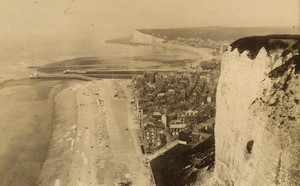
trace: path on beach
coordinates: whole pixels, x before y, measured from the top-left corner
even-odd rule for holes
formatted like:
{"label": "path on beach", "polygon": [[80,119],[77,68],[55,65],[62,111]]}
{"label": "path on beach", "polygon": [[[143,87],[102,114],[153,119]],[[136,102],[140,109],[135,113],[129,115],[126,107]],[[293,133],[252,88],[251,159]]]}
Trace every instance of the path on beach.
{"label": "path on beach", "polygon": [[[107,123],[108,131],[110,138],[112,154],[112,160],[111,164],[115,175],[116,181],[120,180],[121,182],[126,176],[131,180],[133,185],[141,186],[145,186],[150,185],[150,172],[142,163],[142,153],[140,148],[137,142],[137,127],[133,125],[134,123],[132,115],[130,112],[129,106],[128,91],[127,92],[127,98],[123,99],[113,98],[112,81],[110,80],[104,80],[102,85],[105,92],[103,93],[104,103],[107,110]],[[119,81],[122,88],[126,89],[126,85],[130,82],[127,80],[116,80]]]}

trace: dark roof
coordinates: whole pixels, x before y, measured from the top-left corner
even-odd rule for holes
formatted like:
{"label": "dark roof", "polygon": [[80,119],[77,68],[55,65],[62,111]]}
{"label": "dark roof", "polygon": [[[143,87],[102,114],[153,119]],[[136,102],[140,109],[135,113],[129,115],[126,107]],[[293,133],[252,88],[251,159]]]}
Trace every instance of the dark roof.
{"label": "dark roof", "polygon": [[210,137],[212,134],[204,133],[201,132],[200,135],[201,137],[206,138]]}
{"label": "dark roof", "polygon": [[160,123],[155,123],[155,127],[160,128],[165,128],[164,124]]}
{"label": "dark roof", "polygon": [[186,134],[191,133],[193,131],[189,128],[186,129],[181,132],[184,132]]}
{"label": "dark roof", "polygon": [[145,108],[151,106],[153,104],[150,102],[142,102],[144,103],[140,103],[139,105],[141,108]]}
{"label": "dark roof", "polygon": [[215,124],[215,117],[214,117],[207,119],[205,122],[206,124],[211,125]]}
{"label": "dark roof", "polygon": [[159,116],[163,115],[159,112],[157,111],[153,113],[153,116]]}
{"label": "dark roof", "polygon": [[155,128],[155,125],[152,123],[147,123],[144,127],[145,131],[146,130],[150,128]]}
{"label": "dark roof", "polygon": [[200,133],[198,132],[192,132],[192,136],[195,137],[200,137]]}
{"label": "dark roof", "polygon": [[174,112],[170,113],[168,113],[167,116],[170,117],[176,117],[178,115]]}
{"label": "dark roof", "polygon": [[180,124],[180,120],[173,119],[169,121],[169,123],[170,125],[175,124]]}

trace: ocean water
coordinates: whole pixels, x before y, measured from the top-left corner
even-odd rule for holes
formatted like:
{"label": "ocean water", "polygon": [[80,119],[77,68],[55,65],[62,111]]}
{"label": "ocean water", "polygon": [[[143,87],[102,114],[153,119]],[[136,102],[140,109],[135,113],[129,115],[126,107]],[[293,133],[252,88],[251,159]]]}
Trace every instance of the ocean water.
{"label": "ocean water", "polygon": [[128,45],[106,43],[102,41],[98,42],[79,41],[75,42],[50,42],[52,41],[34,43],[33,41],[28,41],[23,44],[16,45],[10,44],[0,46],[0,66],[14,65],[43,65],[69,59],[91,57],[95,57],[102,61],[107,65],[114,63],[121,66],[132,65],[136,63],[141,63],[135,65],[142,66],[142,63],[152,65],[172,64],[172,62],[185,61],[194,61],[198,59],[198,55],[174,48],[165,48],[157,46],[143,45],[134,46]]}
{"label": "ocean water", "polygon": [[116,44],[101,42],[96,43],[94,42],[81,42],[57,43],[48,42],[45,44],[36,44],[28,43],[28,45],[17,45],[13,46],[9,45],[0,51],[0,80],[23,78],[27,78],[31,72],[32,74],[32,69],[28,69],[28,66],[41,66],[65,60],[80,58],[96,58],[99,63],[99,68],[116,68],[121,69],[132,68],[136,69],[159,68],[182,68],[188,64],[197,62],[200,58],[199,56],[193,53],[170,47],[165,47],[145,45],[131,46],[133,45]]}

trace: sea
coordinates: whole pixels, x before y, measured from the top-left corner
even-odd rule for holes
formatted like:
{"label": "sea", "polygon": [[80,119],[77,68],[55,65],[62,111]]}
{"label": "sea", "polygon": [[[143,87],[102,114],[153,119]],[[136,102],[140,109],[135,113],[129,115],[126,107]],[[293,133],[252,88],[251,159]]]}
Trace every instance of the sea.
{"label": "sea", "polygon": [[30,66],[41,66],[65,60],[70,60],[80,58],[95,58],[101,62],[98,67],[109,68],[115,68],[124,69],[128,68],[133,69],[149,69],[162,68],[167,69],[178,68],[182,68],[189,64],[193,64],[201,59],[197,54],[179,49],[170,47],[165,47],[150,45],[132,45],[109,43],[101,42],[89,44],[89,42],[76,43],[50,44],[45,45],[17,46],[8,48],[4,51],[0,52],[0,80],[10,79],[25,78],[34,70],[27,68]]}

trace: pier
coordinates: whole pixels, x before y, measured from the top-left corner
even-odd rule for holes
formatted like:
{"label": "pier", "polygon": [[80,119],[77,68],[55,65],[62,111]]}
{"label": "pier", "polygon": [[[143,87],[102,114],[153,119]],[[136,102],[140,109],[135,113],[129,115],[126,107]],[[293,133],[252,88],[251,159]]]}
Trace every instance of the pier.
{"label": "pier", "polygon": [[[85,71],[79,70],[66,70],[61,73],[53,73],[37,72],[37,70],[32,74],[30,75],[30,79],[77,79],[87,81],[91,81],[99,79],[132,79],[133,76],[142,75],[149,73],[171,73],[169,72],[184,73],[188,71],[185,69],[172,70],[168,69],[146,69],[144,70],[89,70]],[[203,70],[202,71],[197,73],[201,73],[205,74],[209,71]]]}
{"label": "pier", "polygon": [[87,81],[91,81],[96,80],[96,78],[88,77],[83,75],[73,74],[56,74],[40,73],[36,74],[38,73],[30,75],[30,79],[75,79]]}

